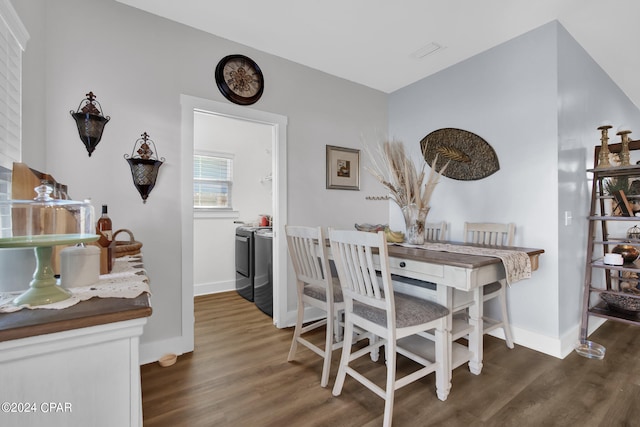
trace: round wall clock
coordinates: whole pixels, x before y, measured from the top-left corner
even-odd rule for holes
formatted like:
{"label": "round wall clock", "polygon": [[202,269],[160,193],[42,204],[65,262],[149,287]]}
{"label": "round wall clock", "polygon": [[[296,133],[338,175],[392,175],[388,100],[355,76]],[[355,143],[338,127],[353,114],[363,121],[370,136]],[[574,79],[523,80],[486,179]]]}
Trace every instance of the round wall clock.
{"label": "round wall clock", "polygon": [[263,74],[257,64],[253,60],[243,55],[235,54],[224,57],[218,64],[215,71],[215,77],[218,88],[225,97],[236,104],[245,105],[249,105],[254,103],[259,100],[263,92],[264,84]]}

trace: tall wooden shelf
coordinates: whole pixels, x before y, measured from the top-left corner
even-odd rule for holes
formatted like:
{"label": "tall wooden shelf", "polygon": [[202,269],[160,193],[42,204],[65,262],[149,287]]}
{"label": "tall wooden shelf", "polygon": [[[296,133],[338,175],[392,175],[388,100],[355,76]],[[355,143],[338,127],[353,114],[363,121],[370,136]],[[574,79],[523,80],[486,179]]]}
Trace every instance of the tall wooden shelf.
{"label": "tall wooden shelf", "polygon": [[[619,286],[622,281],[640,286],[640,260],[618,266],[604,264],[603,259],[604,254],[609,253],[614,246],[622,243],[632,245],[640,250],[640,239],[627,238],[626,229],[640,223],[640,217],[631,215],[625,216],[612,214],[616,201],[605,192],[605,182],[610,179],[640,179],[640,165],[617,166],[597,168],[598,158],[601,147],[597,146],[595,150],[595,167],[586,171],[592,176],[592,190],[590,212],[588,218],[588,235],[581,329],[581,340],[586,341],[588,337],[588,322],[590,316],[637,325],[640,325],[640,312],[626,311],[608,304],[600,296],[604,294],[616,295],[636,301],[640,307],[640,294],[624,293]],[[619,153],[622,149],[622,143],[608,145],[610,152]],[[640,150],[640,140],[628,142],[630,151]],[[630,199],[640,197],[630,195]]]}

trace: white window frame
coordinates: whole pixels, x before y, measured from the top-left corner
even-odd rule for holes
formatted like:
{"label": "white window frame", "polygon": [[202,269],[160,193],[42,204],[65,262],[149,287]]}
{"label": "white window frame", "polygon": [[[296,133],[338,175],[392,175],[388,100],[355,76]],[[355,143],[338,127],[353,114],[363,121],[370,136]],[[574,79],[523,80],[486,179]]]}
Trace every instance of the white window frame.
{"label": "white window frame", "polygon": [[[223,158],[231,161],[231,175],[229,183],[228,207],[200,207],[193,205],[194,215],[195,218],[237,218],[239,215],[238,211],[233,209],[233,172],[235,155],[231,153],[216,152],[200,150],[194,150],[194,156],[201,156]],[[196,179],[194,175],[193,179]]]}

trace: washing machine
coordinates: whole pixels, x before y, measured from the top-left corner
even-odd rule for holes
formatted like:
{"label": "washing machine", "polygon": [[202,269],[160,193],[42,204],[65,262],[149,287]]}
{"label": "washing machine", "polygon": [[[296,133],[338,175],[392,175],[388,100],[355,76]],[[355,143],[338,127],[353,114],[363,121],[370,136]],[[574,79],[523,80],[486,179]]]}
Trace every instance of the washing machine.
{"label": "washing machine", "polygon": [[235,237],[235,257],[236,279],[235,285],[237,293],[249,301],[254,301],[254,269],[255,265],[254,258],[254,235],[256,228],[254,227],[241,226],[236,228]]}
{"label": "washing machine", "polygon": [[266,314],[273,317],[273,231],[269,228],[255,230],[254,239],[254,250],[255,256],[254,261],[254,302],[259,309]]}

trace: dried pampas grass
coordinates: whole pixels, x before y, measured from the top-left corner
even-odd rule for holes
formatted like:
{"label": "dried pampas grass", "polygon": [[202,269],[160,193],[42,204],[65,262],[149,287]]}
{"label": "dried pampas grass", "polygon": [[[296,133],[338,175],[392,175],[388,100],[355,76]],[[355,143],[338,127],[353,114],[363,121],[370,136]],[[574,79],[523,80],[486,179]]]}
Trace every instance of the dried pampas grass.
{"label": "dried pampas grass", "polygon": [[371,161],[371,166],[364,167],[390,191],[389,197],[402,208],[414,204],[420,211],[428,208],[432,194],[442,174],[448,166],[448,161],[438,172],[436,168],[438,159],[437,154],[427,176],[425,170],[426,164],[424,160],[419,168],[405,152],[403,143],[399,141],[385,141],[373,152],[365,144],[365,149]]}

